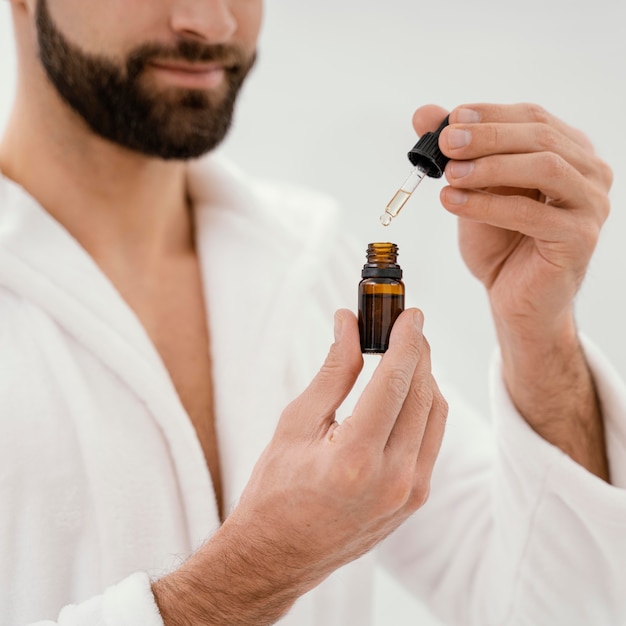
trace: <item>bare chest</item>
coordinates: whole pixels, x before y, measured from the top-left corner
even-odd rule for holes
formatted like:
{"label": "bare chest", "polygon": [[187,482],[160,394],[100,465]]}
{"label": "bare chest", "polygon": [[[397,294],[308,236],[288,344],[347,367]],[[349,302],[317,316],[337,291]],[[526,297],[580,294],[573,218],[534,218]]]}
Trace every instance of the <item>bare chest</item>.
{"label": "bare chest", "polygon": [[138,316],[156,348],[168,372],[179,397],[195,430],[211,475],[220,512],[222,497],[220,463],[214,416],[209,334],[207,316],[199,270],[195,262],[182,264],[168,272],[164,272],[158,280],[153,280],[148,288],[131,291],[125,297]]}

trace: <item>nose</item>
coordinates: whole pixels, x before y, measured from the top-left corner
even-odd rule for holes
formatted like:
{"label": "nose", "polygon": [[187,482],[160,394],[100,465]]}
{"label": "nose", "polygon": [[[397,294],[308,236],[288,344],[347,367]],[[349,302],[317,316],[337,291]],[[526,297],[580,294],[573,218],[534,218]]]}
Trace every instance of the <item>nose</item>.
{"label": "nose", "polygon": [[230,0],[180,0],[175,2],[171,12],[171,27],[175,34],[202,39],[208,43],[225,43],[229,41],[238,28],[237,20],[230,8]]}

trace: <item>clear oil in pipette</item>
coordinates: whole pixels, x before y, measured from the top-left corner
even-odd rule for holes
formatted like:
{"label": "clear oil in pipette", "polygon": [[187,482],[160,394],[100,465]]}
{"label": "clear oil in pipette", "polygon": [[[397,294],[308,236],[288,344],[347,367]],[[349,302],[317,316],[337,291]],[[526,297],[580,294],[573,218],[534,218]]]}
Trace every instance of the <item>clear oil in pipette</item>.
{"label": "clear oil in pipette", "polygon": [[406,191],[399,189],[390,201],[380,219],[381,223],[385,226],[390,225],[394,217],[396,217],[411,196],[411,194]]}
{"label": "clear oil in pipette", "polygon": [[426,171],[417,165],[413,170],[409,176],[388,203],[383,214],[381,215],[380,220],[383,226],[389,226],[394,218],[398,215],[409,199],[417,187],[426,175]]}

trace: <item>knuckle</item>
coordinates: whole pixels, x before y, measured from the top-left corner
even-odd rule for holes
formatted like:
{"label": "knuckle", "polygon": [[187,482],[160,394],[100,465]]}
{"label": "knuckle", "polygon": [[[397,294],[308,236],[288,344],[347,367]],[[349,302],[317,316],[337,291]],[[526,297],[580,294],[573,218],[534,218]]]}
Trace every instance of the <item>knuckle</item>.
{"label": "knuckle", "polygon": [[343,375],[353,376],[359,372],[362,366],[362,355],[356,351],[351,351],[348,353],[341,353],[337,344],[333,344],[327,357],[320,370],[320,375],[326,379],[335,379],[339,376],[345,376]]}
{"label": "knuckle", "polygon": [[540,171],[541,170],[545,178],[561,178],[567,176],[570,168],[569,164],[557,153],[550,151],[545,151],[538,154]]}
{"label": "knuckle", "polygon": [[384,504],[386,509],[392,511],[397,511],[405,507],[412,497],[414,479],[412,470],[407,470],[395,472],[393,479],[386,487],[384,498],[385,500]]}
{"label": "knuckle", "polygon": [[499,153],[502,140],[500,128],[498,125],[492,126],[492,139],[491,139],[494,151]]}
{"label": "knuckle", "polygon": [[449,412],[449,403],[441,393],[438,389],[434,396],[433,400],[433,404],[437,415],[437,419],[441,420],[442,424],[445,426]]}
{"label": "knuckle", "polygon": [[611,204],[610,200],[607,195],[603,194],[602,195],[598,202],[598,208],[602,223],[604,223],[608,218],[610,214],[611,210]]}
{"label": "knuckle", "polygon": [[527,103],[526,105],[528,112],[529,116],[532,121],[544,124],[549,124],[551,116],[543,107],[535,103]]}
{"label": "knuckle", "polygon": [[601,225],[591,215],[583,219],[574,220],[574,224],[570,229],[570,242],[573,259],[580,261],[589,258],[598,241],[600,233]]}
{"label": "knuckle", "polygon": [[592,143],[587,135],[582,131],[578,129],[571,128],[572,136],[573,134],[574,141],[584,148],[587,152],[592,153],[594,152],[594,148]]}
{"label": "knuckle", "polygon": [[439,424],[444,431],[446,427],[449,413],[449,407],[448,403],[443,399],[442,402],[438,404],[439,410],[437,411],[435,419],[439,421]]}
{"label": "knuckle", "polygon": [[424,378],[431,374],[431,352],[430,345],[425,342],[420,352],[418,361],[417,362],[413,378],[419,377],[420,378]]}
{"label": "knuckle", "polygon": [[524,229],[527,225],[531,223],[533,219],[533,215],[531,211],[531,207],[527,197],[521,195],[510,198],[513,205],[513,213],[520,229]]}
{"label": "knuckle", "polygon": [[424,372],[431,373],[432,365],[432,357],[430,344],[425,341],[422,349],[420,355],[420,359],[418,363],[418,367]]}
{"label": "knuckle", "polygon": [[580,247],[584,250],[594,250],[600,235],[600,225],[594,220],[588,220],[584,226],[580,230],[578,238]]}
{"label": "knuckle", "polygon": [[613,184],[614,178],[614,173],[611,167],[604,161],[600,160],[599,165],[599,177],[606,191],[610,190]]}
{"label": "knuckle", "polygon": [[506,168],[502,159],[485,157],[486,158],[476,159],[477,169],[480,168],[480,172],[486,180],[499,182],[506,173]]}
{"label": "knuckle", "polygon": [[414,511],[424,506],[428,500],[430,493],[430,477],[417,474],[414,480],[410,496],[407,501],[407,506]]}
{"label": "knuckle", "polygon": [[590,184],[590,189],[586,195],[588,210],[584,211],[583,216],[586,223],[584,226],[586,230],[597,230],[599,237],[599,232],[611,212],[611,202],[608,194],[604,191]]}
{"label": "knuckle", "polygon": [[413,359],[419,359],[422,352],[425,339],[422,334],[416,332],[411,334],[410,340],[405,344],[408,355],[410,357]]}
{"label": "knuckle", "polygon": [[544,151],[551,152],[555,152],[560,143],[560,137],[552,127],[544,123],[538,123],[536,126],[536,140],[538,144]]}
{"label": "knuckle", "polygon": [[393,397],[400,398],[405,398],[410,387],[412,377],[412,373],[405,368],[396,367],[388,374],[387,381],[387,387],[388,391]]}
{"label": "knuckle", "polygon": [[330,379],[336,379],[338,375],[342,374],[343,368],[341,363],[331,357],[325,361],[321,368],[320,367],[319,375],[323,380]]}
{"label": "knuckle", "polygon": [[501,126],[498,124],[491,124],[485,126],[484,133],[484,140],[486,145],[485,147],[489,153],[497,153],[501,150],[502,137]]}
{"label": "knuckle", "polygon": [[424,407],[431,408],[434,400],[434,392],[431,385],[425,384],[414,384],[411,388],[410,393],[415,405],[419,407]]}
{"label": "knuckle", "polygon": [[591,201],[591,205],[593,208],[592,214],[595,218],[598,229],[600,229],[608,217],[611,211],[611,204],[609,196],[604,191],[594,188]]}

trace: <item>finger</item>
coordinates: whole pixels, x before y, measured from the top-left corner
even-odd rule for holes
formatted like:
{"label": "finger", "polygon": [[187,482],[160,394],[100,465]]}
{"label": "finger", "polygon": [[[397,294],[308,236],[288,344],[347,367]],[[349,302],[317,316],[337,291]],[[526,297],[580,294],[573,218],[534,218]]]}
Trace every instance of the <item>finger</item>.
{"label": "finger", "polygon": [[[522,195],[497,195],[485,191],[461,190],[446,186],[441,192],[440,198],[445,209],[459,217],[520,233],[540,240],[563,241],[575,235],[583,242],[597,241],[603,216],[588,215],[585,219],[575,218],[569,211],[542,203]],[[598,200],[607,203],[606,197]],[[609,209],[603,209],[602,214],[606,213]]]}
{"label": "finger", "polygon": [[[601,183],[607,192],[613,183],[613,172],[609,165],[597,156],[591,143],[585,134],[554,116],[538,105],[530,104],[499,105],[487,104],[468,104],[455,108],[450,115],[450,126],[441,133],[440,146],[445,154],[455,159],[472,158],[471,151],[490,153],[489,144],[500,144],[491,148],[491,153],[507,153],[524,151],[523,145],[524,137],[532,144],[528,151],[540,151],[557,152],[584,175],[592,176]],[[456,148],[456,152],[451,152],[452,146],[462,143],[466,132],[470,132],[472,137],[468,147],[469,151],[468,155],[462,156],[463,147]],[[507,145],[509,141],[509,133],[513,133],[511,141],[512,145]],[[484,140],[487,144],[487,150],[481,147]]]}
{"label": "finger", "polygon": [[586,135],[577,129],[567,124],[538,105],[529,103],[520,103],[507,105],[480,103],[473,103],[457,106],[450,114],[450,124],[481,123],[536,123],[545,124],[553,127],[559,132],[568,137],[586,150],[593,152],[593,147]]}
{"label": "finger", "polygon": [[358,325],[356,318],[353,313],[347,310],[339,310],[335,315],[335,340],[321,369],[303,393],[288,406],[281,418],[280,427],[285,430],[315,438],[325,435],[333,424],[335,412],[347,396],[354,385],[362,368],[363,360],[360,348]]}
{"label": "finger", "polygon": [[407,455],[414,454],[416,459],[419,450],[432,404],[434,392],[432,385],[430,346],[424,338],[422,354],[414,372],[409,392],[404,402],[387,442],[387,449],[403,458]]}
{"label": "finger", "polygon": [[414,128],[419,137],[428,132],[435,131],[449,112],[445,109],[434,104],[428,104],[417,109],[414,114],[412,120]]}
{"label": "finger", "polygon": [[508,187],[539,191],[551,199],[553,205],[570,208],[591,206],[590,201],[595,201],[600,193],[596,186],[557,154],[548,152],[502,155],[485,157],[469,161],[451,161],[446,167],[445,175],[450,185],[459,188],[481,189],[495,187]]}
{"label": "finger", "polygon": [[434,391],[433,400],[420,447],[415,468],[415,477],[412,497],[407,504],[413,511],[424,504],[428,496],[433,470],[440,451],[448,416],[448,405],[434,379],[432,379],[432,387]]}
{"label": "finger", "polygon": [[457,124],[447,127],[442,131],[439,142],[442,151],[450,158],[456,160],[467,160],[492,155],[535,153],[553,153],[559,156],[582,174],[596,177],[606,183],[610,182],[606,178],[605,164],[575,142],[552,126],[538,123],[520,123],[514,124],[492,123],[482,123],[480,124]]}
{"label": "finger", "polygon": [[422,355],[423,345],[423,337],[421,333],[424,318],[420,310],[407,308],[397,319],[392,330],[388,350],[382,357],[379,364],[360,397],[349,421],[349,429],[344,428],[343,422],[336,430],[333,437],[346,436],[384,449],[410,389],[414,371]]}

